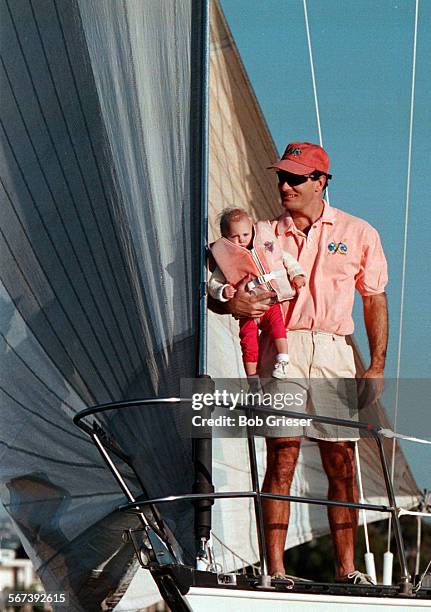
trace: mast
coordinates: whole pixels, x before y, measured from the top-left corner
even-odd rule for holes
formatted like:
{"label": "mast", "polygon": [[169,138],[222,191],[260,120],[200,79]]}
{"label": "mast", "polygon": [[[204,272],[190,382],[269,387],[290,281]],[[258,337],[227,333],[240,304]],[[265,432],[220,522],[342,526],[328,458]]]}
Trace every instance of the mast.
{"label": "mast", "polygon": [[[198,338],[198,355],[197,374],[201,384],[208,392],[213,383],[207,375],[207,295],[206,248],[208,236],[208,170],[209,148],[208,136],[209,128],[209,0],[195,0],[192,5],[192,84],[191,123],[196,126],[192,133],[192,156],[194,167],[192,174],[195,210],[199,211],[200,242],[199,247],[199,294],[198,317],[199,321]],[[193,458],[195,473],[193,493],[209,493],[214,491],[212,480],[212,438],[193,439]],[[211,508],[213,501],[201,500],[195,503],[195,534],[198,545],[198,558],[206,558],[205,548],[211,533]]]}

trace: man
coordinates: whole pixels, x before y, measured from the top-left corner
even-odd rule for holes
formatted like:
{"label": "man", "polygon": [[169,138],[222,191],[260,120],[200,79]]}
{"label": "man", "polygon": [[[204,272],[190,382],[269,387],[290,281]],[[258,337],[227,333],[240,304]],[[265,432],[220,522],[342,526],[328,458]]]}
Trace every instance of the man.
{"label": "man", "polygon": [[[362,378],[375,380],[374,397],[368,397],[368,401],[375,401],[381,393],[388,333],[386,296],[384,290],[387,280],[386,262],[377,231],[366,222],[332,207],[321,198],[329,177],[329,156],[320,146],[309,143],[290,143],[281,159],[272,166],[277,172],[280,197],[285,211],[275,222],[276,234],[283,250],[289,251],[299,262],[307,275],[307,283],[295,300],[283,304],[288,336],[291,377],[306,379],[342,380],[355,377],[355,367],[352,348],[345,342],[345,336],[353,333],[352,308],[356,289],[362,297],[364,317],[370,348],[370,364]],[[332,437],[312,433],[311,437],[317,439],[323,466],[329,481],[328,499],[342,501],[358,501],[354,455],[355,435],[344,435]],[[335,550],[337,581],[370,585],[371,579],[354,568],[354,549],[358,512],[344,507],[328,506],[328,517]],[[300,448],[300,437],[267,437],[267,468],[263,486],[264,491],[288,496]],[[264,509],[269,572],[273,576],[284,575],[283,556],[290,510],[288,501],[265,500]],[[236,316],[260,316],[268,307],[266,300],[271,294],[251,296],[240,288],[228,305],[229,311]],[[264,376],[271,360],[271,342],[262,337],[260,373]],[[319,398],[314,397],[316,413],[321,415],[325,412],[319,409]]]}

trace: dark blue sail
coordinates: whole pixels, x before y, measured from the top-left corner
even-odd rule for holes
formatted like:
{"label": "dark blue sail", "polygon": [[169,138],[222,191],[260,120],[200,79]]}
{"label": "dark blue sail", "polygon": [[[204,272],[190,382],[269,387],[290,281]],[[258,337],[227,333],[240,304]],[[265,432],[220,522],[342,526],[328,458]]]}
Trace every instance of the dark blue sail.
{"label": "dark blue sail", "polygon": [[[125,500],[90,440],[71,423],[75,413],[91,405],[134,398],[178,395],[180,377],[196,375],[199,238],[199,213],[194,182],[197,175],[191,149],[199,113],[193,107],[193,35],[192,2],[93,0],[2,2],[1,6],[0,285],[0,466],[2,502],[16,525],[26,549],[47,589],[69,591],[71,609],[95,609],[134,573],[131,545],[121,543],[121,531],[132,522],[115,510]],[[100,423],[130,457],[150,496],[190,491],[193,480],[191,444],[180,407],[155,406],[102,416]],[[193,556],[192,505],[164,506],[162,514],[180,543],[185,560]],[[138,492],[138,484],[131,473],[128,484]]]}

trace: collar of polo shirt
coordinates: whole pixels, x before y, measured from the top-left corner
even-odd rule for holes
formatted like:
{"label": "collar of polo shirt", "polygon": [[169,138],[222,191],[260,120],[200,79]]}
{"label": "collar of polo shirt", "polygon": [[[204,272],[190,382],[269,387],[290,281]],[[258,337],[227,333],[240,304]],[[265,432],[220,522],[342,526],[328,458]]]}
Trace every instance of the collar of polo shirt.
{"label": "collar of polo shirt", "polygon": [[[292,231],[296,229],[292,218],[290,212],[287,211],[279,217],[277,227],[277,233],[281,234],[285,232]],[[325,201],[323,201],[324,207],[322,215],[319,219],[322,223],[328,223],[333,224],[335,219],[335,210]]]}

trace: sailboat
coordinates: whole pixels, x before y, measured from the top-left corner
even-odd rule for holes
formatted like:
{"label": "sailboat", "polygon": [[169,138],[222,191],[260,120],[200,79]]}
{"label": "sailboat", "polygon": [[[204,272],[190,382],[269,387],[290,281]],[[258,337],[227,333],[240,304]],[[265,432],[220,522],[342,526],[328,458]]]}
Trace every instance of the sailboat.
{"label": "sailboat", "polygon": [[[260,609],[325,602],[325,596],[268,587],[245,578],[233,583],[236,570],[246,564],[257,565],[259,546],[250,497],[217,502],[213,512],[215,568],[193,587],[189,581],[203,575],[193,570],[197,552],[193,505],[179,500],[147,506],[145,500],[191,494],[196,474],[186,404],[163,399],[180,397],[179,381],[206,372],[216,379],[241,373],[235,326],[231,318],[208,314],[208,344],[218,348],[202,358],[206,327],[201,305],[204,300],[204,247],[207,219],[202,203],[208,190],[209,239],[216,236],[215,218],[228,199],[250,210],[255,218],[277,217],[277,193],[269,175],[262,171],[276,156],[275,148],[219,5],[212,2],[211,31],[209,182],[205,181],[205,87],[202,79],[206,55],[206,4],[196,1],[169,2],[75,0],[65,3],[37,0],[18,4],[2,0],[1,204],[1,405],[0,468],[2,500],[47,591],[67,592],[69,610],[127,609],[128,587],[135,582],[140,590],[131,610],[150,603],[144,585],[152,576],[173,610],[233,606]],[[246,440],[214,442],[213,480],[217,491],[248,491],[250,486]],[[288,545],[293,546],[327,532],[324,512],[299,503],[293,513]],[[325,497],[315,447],[305,444],[292,494]],[[377,506],[386,504],[375,453],[367,439],[360,450],[367,501]],[[417,503],[419,492],[401,451],[397,450],[396,500],[406,509]],[[153,550],[152,574],[140,568],[146,550]],[[257,440],[257,471],[264,470],[263,440]],[[89,407],[122,403],[121,409],[88,412]],[[406,607],[408,599],[397,599],[395,586],[386,601]],[[107,455],[115,457],[121,485],[107,464]],[[83,431],[73,426],[78,414],[88,417]],[[136,508],[131,515],[118,510],[129,502]],[[418,598],[411,609],[424,607]],[[367,512],[370,521],[381,515]]]}

